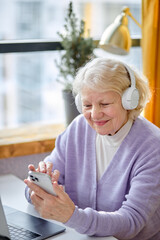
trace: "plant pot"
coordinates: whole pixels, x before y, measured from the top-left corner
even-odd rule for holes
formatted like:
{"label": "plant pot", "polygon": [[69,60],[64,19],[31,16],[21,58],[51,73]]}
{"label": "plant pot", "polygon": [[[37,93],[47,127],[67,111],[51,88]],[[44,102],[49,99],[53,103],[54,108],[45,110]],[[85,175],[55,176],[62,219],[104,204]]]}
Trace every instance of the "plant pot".
{"label": "plant pot", "polygon": [[62,93],[64,101],[65,114],[66,120],[66,125],[68,126],[72,121],[75,117],[79,115],[79,113],[77,109],[75,104],[75,100],[74,96],[73,96],[71,91],[67,91],[63,90]]}

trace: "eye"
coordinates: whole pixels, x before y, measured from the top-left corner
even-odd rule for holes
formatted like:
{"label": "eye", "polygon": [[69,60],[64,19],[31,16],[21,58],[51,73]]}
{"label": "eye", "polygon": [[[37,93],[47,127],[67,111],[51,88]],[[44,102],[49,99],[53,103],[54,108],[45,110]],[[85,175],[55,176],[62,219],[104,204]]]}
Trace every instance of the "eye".
{"label": "eye", "polygon": [[86,108],[88,108],[92,106],[88,104],[87,104],[82,106]]}
{"label": "eye", "polygon": [[105,106],[107,106],[111,104],[109,103],[103,103],[100,105]]}

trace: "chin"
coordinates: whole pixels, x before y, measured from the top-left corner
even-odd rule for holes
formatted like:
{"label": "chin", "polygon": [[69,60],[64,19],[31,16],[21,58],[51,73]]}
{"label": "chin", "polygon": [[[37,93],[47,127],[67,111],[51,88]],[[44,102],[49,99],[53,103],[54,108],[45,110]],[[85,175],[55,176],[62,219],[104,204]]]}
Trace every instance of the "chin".
{"label": "chin", "polygon": [[107,135],[112,134],[110,132],[105,130],[101,129],[94,128],[97,133],[101,135]]}
{"label": "chin", "polygon": [[103,132],[96,132],[100,135],[111,135],[109,136],[113,135],[107,132],[103,133],[105,132],[101,133]]}

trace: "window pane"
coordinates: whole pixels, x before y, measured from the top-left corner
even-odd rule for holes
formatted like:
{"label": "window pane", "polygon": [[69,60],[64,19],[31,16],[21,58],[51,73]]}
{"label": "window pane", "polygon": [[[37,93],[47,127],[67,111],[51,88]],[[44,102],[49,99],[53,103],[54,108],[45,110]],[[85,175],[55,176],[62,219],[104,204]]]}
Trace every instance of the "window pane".
{"label": "window pane", "polygon": [[45,122],[60,123],[64,122],[64,111],[62,95],[61,91],[62,87],[56,80],[58,76],[58,70],[55,64],[55,59],[58,59],[59,53],[56,51],[52,52],[40,52],[28,53],[6,54],[0,55],[0,66],[1,64],[0,73],[0,113],[0,128],[7,127],[14,127],[19,125],[28,123],[33,122]]}
{"label": "window pane", "polygon": [[[34,39],[45,38],[58,39],[57,31],[63,31],[64,19],[66,15],[66,11],[68,7],[70,0],[62,0],[58,1],[50,0],[0,0],[0,39],[28,39],[32,38]],[[130,9],[134,17],[140,22],[141,18],[141,0],[100,0],[96,1],[94,0],[90,1],[80,0],[73,0],[73,8],[75,13],[78,18],[85,20],[86,24],[86,31],[90,28],[90,33],[93,38],[99,39],[104,30],[107,26],[113,22],[116,17],[121,11],[124,6],[128,6]],[[131,35],[140,34],[140,28],[135,24],[131,18],[129,18],[129,26]]]}

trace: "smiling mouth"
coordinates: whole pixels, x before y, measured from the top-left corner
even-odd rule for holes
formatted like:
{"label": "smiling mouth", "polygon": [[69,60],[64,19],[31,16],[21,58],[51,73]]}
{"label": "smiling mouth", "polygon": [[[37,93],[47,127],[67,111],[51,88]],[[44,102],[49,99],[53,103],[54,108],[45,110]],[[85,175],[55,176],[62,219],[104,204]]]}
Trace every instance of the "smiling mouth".
{"label": "smiling mouth", "polygon": [[109,120],[104,120],[106,121],[94,121],[94,125],[95,124],[98,126],[102,126],[106,124]]}

